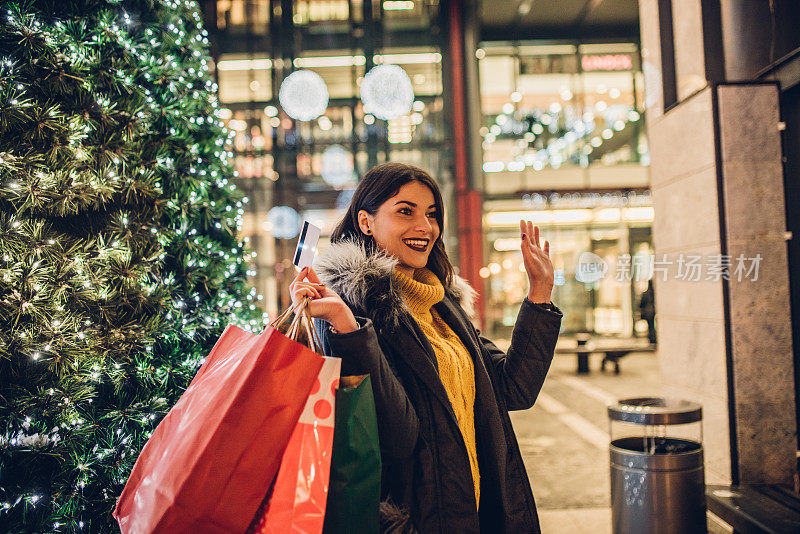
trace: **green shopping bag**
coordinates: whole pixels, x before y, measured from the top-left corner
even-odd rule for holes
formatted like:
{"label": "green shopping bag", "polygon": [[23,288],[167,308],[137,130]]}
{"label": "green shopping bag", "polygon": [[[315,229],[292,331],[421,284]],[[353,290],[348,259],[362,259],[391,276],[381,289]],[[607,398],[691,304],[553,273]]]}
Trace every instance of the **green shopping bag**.
{"label": "green shopping bag", "polygon": [[381,471],[382,467],[379,447],[376,414],[370,379],[368,375],[341,377],[335,400],[335,421],[328,495],[323,530],[323,534],[377,534],[379,530],[379,514]]}

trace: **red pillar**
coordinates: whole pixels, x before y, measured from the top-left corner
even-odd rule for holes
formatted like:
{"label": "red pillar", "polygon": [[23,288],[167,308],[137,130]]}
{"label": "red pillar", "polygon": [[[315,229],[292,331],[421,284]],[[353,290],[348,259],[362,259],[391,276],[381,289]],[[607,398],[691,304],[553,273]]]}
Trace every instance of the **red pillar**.
{"label": "red pillar", "polygon": [[465,81],[464,20],[460,12],[463,8],[462,0],[451,0],[447,2],[449,71],[452,106],[452,134],[458,227],[459,261],[461,275],[479,292],[476,308],[481,328],[485,327],[484,286],[484,279],[480,277],[479,272],[483,264],[482,191],[471,188],[470,181],[467,108]]}

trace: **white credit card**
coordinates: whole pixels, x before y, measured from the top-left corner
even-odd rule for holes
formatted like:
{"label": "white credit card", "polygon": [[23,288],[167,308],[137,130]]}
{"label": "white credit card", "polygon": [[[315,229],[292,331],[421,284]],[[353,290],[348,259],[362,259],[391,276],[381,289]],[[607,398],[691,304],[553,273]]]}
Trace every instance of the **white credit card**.
{"label": "white credit card", "polygon": [[300,270],[306,267],[310,267],[313,263],[315,257],[317,244],[321,234],[321,229],[305,220],[298,240],[293,262]]}

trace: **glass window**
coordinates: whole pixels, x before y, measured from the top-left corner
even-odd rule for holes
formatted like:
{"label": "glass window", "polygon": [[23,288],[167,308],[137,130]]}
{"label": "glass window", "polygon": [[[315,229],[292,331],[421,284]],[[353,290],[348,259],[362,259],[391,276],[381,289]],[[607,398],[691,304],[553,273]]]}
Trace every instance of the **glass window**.
{"label": "glass window", "polygon": [[311,70],[319,75],[325,81],[330,99],[350,99],[358,97],[358,79],[363,77],[365,72],[365,59],[362,52],[360,54],[345,50],[320,50],[318,51],[307,51],[293,61],[295,68]]}
{"label": "glass window", "polygon": [[381,4],[382,10],[383,26],[388,30],[404,30],[428,28],[437,15],[438,7],[437,3],[428,1],[418,0],[383,0]]}
{"label": "glass window", "polygon": [[219,93],[220,101],[225,103],[246,102],[256,101],[265,102],[273,98],[271,75],[272,61],[263,55],[227,54],[222,54],[216,64],[216,69],[219,82]]}
{"label": "glass window", "polygon": [[362,8],[360,1],[336,0],[294,0],[293,5],[293,21],[295,26],[312,32],[334,32],[347,30],[351,12],[350,6],[352,5],[352,13],[359,21]]}
{"label": "glass window", "polygon": [[479,51],[479,65],[483,119],[480,135],[483,139],[485,171],[490,173],[556,170],[565,167],[588,167],[592,165],[648,164],[647,144],[641,124],[642,80],[635,46],[623,43],[612,45],[574,45],[501,46],[485,47]]}
{"label": "glass window", "polygon": [[429,47],[417,47],[415,48],[388,48],[374,58],[376,64],[387,63],[400,65],[406,72],[410,78],[415,95],[422,96],[438,95],[442,93],[441,55],[437,49]]}
{"label": "glass window", "polygon": [[216,25],[218,30],[233,33],[240,33],[267,34],[269,27],[269,0],[216,0],[216,12],[217,16]]}
{"label": "glass window", "polygon": [[[489,239],[487,261],[482,273],[489,281],[487,318],[496,332],[509,336],[527,281],[519,248],[519,219],[531,220],[540,227],[543,238],[550,241],[556,278],[553,300],[566,312],[562,328],[572,332],[589,330],[604,334],[631,336],[638,316],[637,298],[646,285],[646,280],[617,279],[616,273],[625,267],[625,258],[636,254],[647,256],[653,207],[649,197],[648,151],[643,116],[643,88],[637,47],[630,43],[579,44],[528,44],[486,43],[478,50],[482,121],[479,133],[482,139],[485,188],[484,227]],[[576,272],[582,263],[594,259],[605,263],[606,275],[598,281],[581,281]]]}
{"label": "glass window", "polygon": [[[653,215],[651,196],[647,190],[625,193],[603,193],[527,194],[520,200],[498,200],[486,202],[484,226],[488,241],[487,263],[482,274],[489,279],[490,291],[486,310],[489,324],[498,335],[510,335],[522,296],[527,289],[527,275],[523,267],[519,239],[519,219],[531,220],[540,227],[541,239],[551,241],[551,258],[556,272],[553,299],[564,312],[563,330],[570,332],[591,331],[609,335],[631,336],[638,316],[637,299],[647,286],[647,281],[652,275],[648,267],[652,252],[650,233]],[[585,280],[577,271],[580,265],[595,261],[599,258],[606,264],[605,276],[598,280]]]}

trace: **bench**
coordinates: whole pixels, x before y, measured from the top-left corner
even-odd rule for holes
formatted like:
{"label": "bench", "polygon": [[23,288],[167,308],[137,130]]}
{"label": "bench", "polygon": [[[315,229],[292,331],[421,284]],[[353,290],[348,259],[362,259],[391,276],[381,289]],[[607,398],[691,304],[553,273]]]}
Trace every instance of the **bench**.
{"label": "bench", "polygon": [[601,363],[601,371],[605,370],[606,363],[614,363],[614,373],[619,375],[620,371],[619,360],[625,356],[632,352],[654,352],[656,348],[655,344],[645,345],[634,345],[598,347],[592,347],[585,343],[581,343],[579,339],[579,345],[573,348],[561,347],[556,348],[556,354],[575,354],[577,357],[577,373],[582,374],[589,373],[589,354],[600,353],[605,354]]}
{"label": "bench", "polygon": [[729,525],[735,534],[749,534],[753,533],[784,534],[800,532],[800,499],[789,487],[770,485],[710,486],[706,487],[706,502],[707,510]]}

